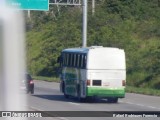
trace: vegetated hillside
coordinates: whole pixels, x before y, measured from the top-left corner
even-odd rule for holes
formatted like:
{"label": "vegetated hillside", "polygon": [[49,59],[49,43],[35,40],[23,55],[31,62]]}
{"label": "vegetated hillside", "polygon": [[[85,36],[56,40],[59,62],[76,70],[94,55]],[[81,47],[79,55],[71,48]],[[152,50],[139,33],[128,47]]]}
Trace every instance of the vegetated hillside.
{"label": "vegetated hillside", "polygon": [[[101,45],[107,47],[116,47],[120,48],[125,49],[126,54],[127,66],[127,85],[141,87],[148,87],[153,88],[160,89],[160,0],[98,0],[96,3],[95,15],[92,15],[91,8],[91,1],[89,1],[88,16],[88,46],[97,45]],[[76,47],[82,46],[82,7],[56,6],[50,6],[50,12],[39,12],[35,11],[31,12],[31,20],[27,19],[27,66],[32,75],[51,76],[58,76],[58,69],[57,58],[59,55],[61,50],[65,48]]]}

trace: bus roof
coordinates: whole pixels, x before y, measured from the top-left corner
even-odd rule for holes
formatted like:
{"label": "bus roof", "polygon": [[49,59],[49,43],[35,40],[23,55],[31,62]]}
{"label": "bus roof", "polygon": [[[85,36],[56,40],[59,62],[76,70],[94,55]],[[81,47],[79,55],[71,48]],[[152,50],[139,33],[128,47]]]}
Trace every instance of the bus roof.
{"label": "bus roof", "polygon": [[102,49],[115,50],[122,50],[122,49],[110,47],[96,46],[90,46],[92,47],[80,48],[71,48],[65,49],[61,52],[66,52],[79,53],[88,53],[89,51],[90,50],[95,49],[93,50],[98,49]]}

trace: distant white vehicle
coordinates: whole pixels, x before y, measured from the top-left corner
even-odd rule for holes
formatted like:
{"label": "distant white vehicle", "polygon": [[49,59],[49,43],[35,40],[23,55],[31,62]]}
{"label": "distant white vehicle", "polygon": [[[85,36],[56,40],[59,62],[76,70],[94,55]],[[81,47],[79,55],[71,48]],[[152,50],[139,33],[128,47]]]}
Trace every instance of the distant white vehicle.
{"label": "distant white vehicle", "polygon": [[109,102],[114,102],[114,103],[118,102],[118,98],[124,98],[125,96],[126,73],[126,67],[125,54],[124,50],[118,48],[114,48],[98,46],[91,46],[93,47],[83,48],[72,48],[63,50],[59,59],[60,64],[62,68],[61,80],[60,85],[60,89],[64,94],[65,97],[72,96],[78,97],[80,101],[82,101],[89,97],[98,96],[107,98]]}

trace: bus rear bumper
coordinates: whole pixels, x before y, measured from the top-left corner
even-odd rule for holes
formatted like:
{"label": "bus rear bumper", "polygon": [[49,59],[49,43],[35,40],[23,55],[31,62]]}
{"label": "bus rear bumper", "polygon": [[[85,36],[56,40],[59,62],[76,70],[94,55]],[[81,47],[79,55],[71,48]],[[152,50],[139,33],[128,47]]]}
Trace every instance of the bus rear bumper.
{"label": "bus rear bumper", "polygon": [[92,96],[107,97],[113,97],[124,98],[125,96],[125,88],[124,87],[122,88],[113,88],[99,87],[87,87],[86,94],[86,96]]}

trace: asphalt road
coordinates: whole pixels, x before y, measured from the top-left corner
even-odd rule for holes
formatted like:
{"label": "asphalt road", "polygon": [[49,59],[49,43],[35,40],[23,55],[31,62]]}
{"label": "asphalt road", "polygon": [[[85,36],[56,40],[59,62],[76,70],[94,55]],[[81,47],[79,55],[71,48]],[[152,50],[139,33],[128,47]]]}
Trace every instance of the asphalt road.
{"label": "asphalt road", "polygon": [[[35,94],[33,95],[27,95],[28,101],[27,105],[26,106],[30,109],[28,110],[43,111],[86,111],[86,113],[86,114],[90,114],[87,111],[160,111],[160,97],[143,95],[136,94],[130,93],[126,93],[126,97],[122,99],[121,100],[120,98],[118,103],[110,104],[112,103],[107,103],[107,100],[103,99],[98,99],[98,98],[91,102],[81,103],[75,98],[74,97],[70,97],[69,99],[64,98],[63,94],[59,92],[59,83],[40,81],[36,81],[35,79]],[[126,117],[128,118],[121,117],[115,118],[117,117],[70,117],[60,116],[55,113],[52,113],[57,117],[49,117],[38,119],[53,120],[58,120],[56,119],[65,120],[85,120],[118,120],[131,120],[136,118],[131,117],[133,118]],[[159,120],[160,118],[152,117],[148,117],[150,118],[137,118],[135,119],[144,120],[144,119],[151,120]],[[73,114],[75,113],[71,113],[69,114]],[[85,114],[85,113],[81,113],[84,114]],[[93,114],[95,113],[90,113]]]}

